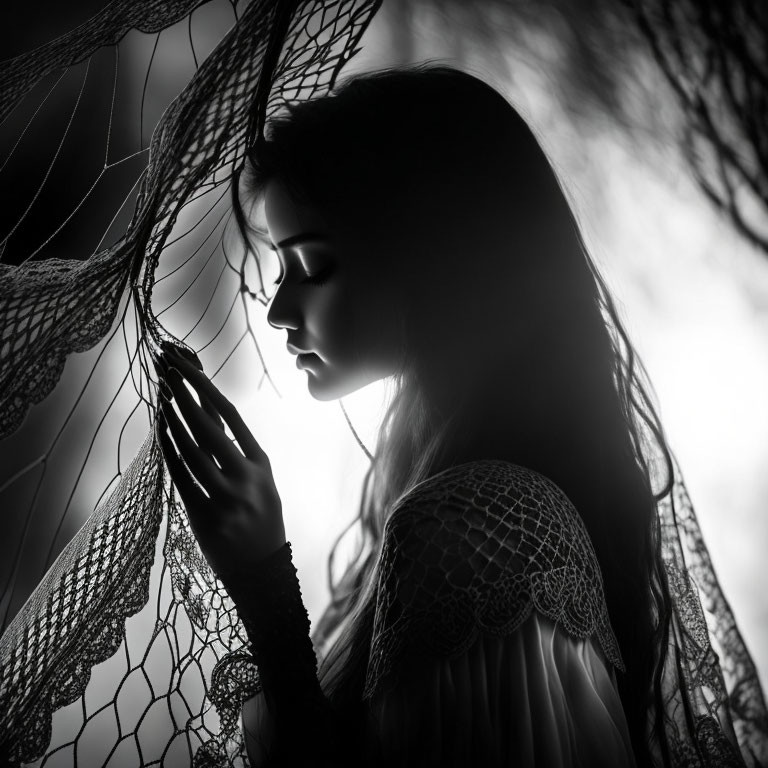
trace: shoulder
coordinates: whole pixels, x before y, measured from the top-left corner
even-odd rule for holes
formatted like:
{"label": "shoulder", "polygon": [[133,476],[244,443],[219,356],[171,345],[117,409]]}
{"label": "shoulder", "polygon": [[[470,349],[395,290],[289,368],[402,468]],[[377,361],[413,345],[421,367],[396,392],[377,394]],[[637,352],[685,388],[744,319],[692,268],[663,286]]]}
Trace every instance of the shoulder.
{"label": "shoulder", "polygon": [[570,560],[577,554],[588,561],[593,557],[591,543],[582,519],[566,494],[549,478],[531,469],[500,460],[482,460],[451,467],[422,482],[398,500],[391,513],[384,531],[384,549],[397,551],[401,557],[416,556],[434,564],[439,553],[443,565],[449,565],[453,556],[466,557],[471,551],[474,560],[490,560],[500,567],[517,571],[532,564],[540,568],[551,558],[565,557]]}
{"label": "shoulder", "polygon": [[521,505],[529,512],[553,513],[575,511],[568,497],[552,480],[530,468],[497,459],[485,459],[469,462],[448,468],[424,480],[401,497],[393,506],[392,517],[406,510],[410,513],[423,512],[427,514],[436,512],[435,504],[447,504],[449,508],[476,509],[480,511],[497,512],[503,507],[512,510]]}
{"label": "shoulder", "polygon": [[386,524],[378,569],[378,583],[371,653],[371,665],[391,656],[391,648],[410,648],[418,653],[448,657],[465,652],[480,634],[502,637],[515,631],[535,609],[578,639],[596,636],[610,663],[623,668],[617,645],[609,623],[599,565],[582,519],[564,492],[552,480],[530,469],[498,460],[483,460],[452,467],[419,484],[396,503]]}

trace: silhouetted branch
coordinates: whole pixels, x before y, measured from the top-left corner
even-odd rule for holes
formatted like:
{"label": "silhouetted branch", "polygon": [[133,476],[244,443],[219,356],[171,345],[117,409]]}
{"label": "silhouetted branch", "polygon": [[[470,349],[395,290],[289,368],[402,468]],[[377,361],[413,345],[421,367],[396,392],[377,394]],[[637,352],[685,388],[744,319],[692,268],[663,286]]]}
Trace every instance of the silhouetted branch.
{"label": "silhouetted branch", "polygon": [[[768,254],[768,4],[763,0],[626,0],[619,4],[603,0],[485,0],[469,3],[453,0],[386,0],[389,10],[407,7],[408,14],[397,17],[397,32],[405,38],[415,22],[413,8],[431,10],[430,26],[451,42],[459,58],[465,49],[481,46],[486,56],[506,56],[511,50],[545,72],[567,115],[590,122],[607,117],[630,136],[662,137],[666,127],[655,119],[671,97],[679,109],[678,136],[682,152],[701,190],[747,240]],[[671,89],[660,89],[643,64],[655,62]],[[640,94],[642,105],[633,100]]]}
{"label": "silhouetted branch", "polygon": [[768,254],[768,6],[761,0],[627,0],[635,12],[639,27],[679,102],[684,118],[682,141],[683,150],[702,189],[715,205],[727,213],[734,225],[748,240]]}

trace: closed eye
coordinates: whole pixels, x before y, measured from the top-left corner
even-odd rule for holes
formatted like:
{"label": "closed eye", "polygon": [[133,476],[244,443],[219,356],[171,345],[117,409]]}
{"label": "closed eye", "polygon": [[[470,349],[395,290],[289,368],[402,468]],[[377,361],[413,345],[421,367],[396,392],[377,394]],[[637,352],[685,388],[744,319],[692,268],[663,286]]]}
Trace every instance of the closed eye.
{"label": "closed eye", "polygon": [[304,283],[308,283],[319,286],[325,284],[334,272],[334,267],[328,266],[313,275],[309,275],[300,282]]}
{"label": "closed eye", "polygon": [[[299,283],[306,284],[304,283],[321,286],[325,284],[334,272],[334,267],[329,265],[313,275],[306,275]],[[280,274],[274,282],[274,286],[279,287],[285,276],[284,270]]]}

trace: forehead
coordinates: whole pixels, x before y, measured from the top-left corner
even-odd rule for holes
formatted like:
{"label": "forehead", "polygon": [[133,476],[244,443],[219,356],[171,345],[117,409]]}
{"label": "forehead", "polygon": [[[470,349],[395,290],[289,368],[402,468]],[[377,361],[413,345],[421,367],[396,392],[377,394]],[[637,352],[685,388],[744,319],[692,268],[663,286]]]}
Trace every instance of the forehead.
{"label": "forehead", "polygon": [[295,201],[290,195],[283,183],[275,179],[268,182],[265,189],[264,200],[264,213],[271,240],[276,244],[300,234],[309,233],[328,233],[328,226],[326,221],[319,210],[313,206]]}

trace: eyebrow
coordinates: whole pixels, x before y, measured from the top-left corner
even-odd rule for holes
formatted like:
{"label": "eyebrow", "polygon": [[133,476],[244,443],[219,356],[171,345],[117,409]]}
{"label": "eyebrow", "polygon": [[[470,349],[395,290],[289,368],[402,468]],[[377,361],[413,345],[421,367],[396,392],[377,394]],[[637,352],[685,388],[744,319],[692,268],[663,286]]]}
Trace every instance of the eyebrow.
{"label": "eyebrow", "polygon": [[284,239],[282,240],[276,245],[270,241],[269,245],[270,249],[275,250],[279,248],[285,248],[309,241],[326,241],[329,239],[328,235],[321,233],[307,232],[309,233],[300,233]]}

